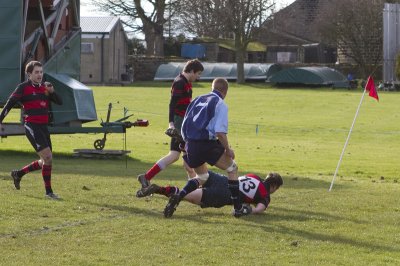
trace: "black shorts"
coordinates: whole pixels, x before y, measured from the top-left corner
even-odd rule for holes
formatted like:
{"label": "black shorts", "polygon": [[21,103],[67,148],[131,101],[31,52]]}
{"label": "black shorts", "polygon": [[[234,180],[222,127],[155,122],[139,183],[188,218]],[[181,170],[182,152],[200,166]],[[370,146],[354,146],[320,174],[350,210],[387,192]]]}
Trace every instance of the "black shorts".
{"label": "black shorts", "polygon": [[172,151],[176,151],[180,152],[183,150],[185,146],[185,142],[183,141],[181,141],[177,138],[171,138],[170,143],[170,150]]}
{"label": "black shorts", "polygon": [[201,205],[200,203],[201,208],[213,207],[214,208],[220,208],[227,205],[232,205],[231,193],[228,186],[228,177],[209,171],[209,177],[207,181],[202,188],[203,192],[201,200]]}
{"label": "black shorts", "polygon": [[35,150],[37,152],[38,152],[48,147],[52,150],[52,146],[50,136],[50,134],[48,130],[47,124],[38,124],[30,123],[26,122],[24,126],[26,136]]}
{"label": "black shorts", "polygon": [[[181,139],[175,138],[171,138],[170,145],[170,150],[172,151],[176,151],[181,152],[183,148],[184,150],[185,144],[185,142]],[[183,117],[182,117],[175,115],[174,116],[174,123],[175,127],[178,131],[180,133],[183,120]]]}
{"label": "black shorts", "polygon": [[186,142],[186,153],[183,157],[185,161],[191,168],[195,168],[207,163],[213,166],[221,157],[225,151],[225,149],[219,141],[212,140],[192,141],[190,140]]}

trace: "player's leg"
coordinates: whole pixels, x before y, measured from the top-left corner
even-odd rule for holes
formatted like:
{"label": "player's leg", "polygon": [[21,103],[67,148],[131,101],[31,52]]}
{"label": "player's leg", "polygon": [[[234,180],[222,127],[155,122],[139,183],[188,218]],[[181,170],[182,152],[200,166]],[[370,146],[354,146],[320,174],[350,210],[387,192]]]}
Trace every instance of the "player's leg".
{"label": "player's leg", "polygon": [[[18,170],[12,170],[11,173],[14,183],[14,185],[19,191],[20,187],[20,183],[23,176],[28,173],[37,170],[42,169],[43,161],[39,159],[34,161]],[[40,132],[35,133],[35,131],[39,131],[39,130],[34,124],[26,123],[24,129],[25,127],[25,133],[27,138],[31,144],[33,148],[37,151],[46,143],[43,139],[41,140],[37,138],[40,137]]]}
{"label": "player's leg", "polygon": [[38,154],[43,162],[42,171],[42,175],[46,192],[47,197],[54,199],[58,199],[58,195],[57,197],[53,192],[51,181],[52,171],[52,153],[51,149],[48,147],[38,152]]}
{"label": "player's leg", "polygon": [[238,168],[234,160],[230,157],[224,153],[216,163],[215,166],[226,171],[228,175],[228,187],[231,193],[231,197],[234,207],[234,214],[239,212],[242,208],[242,201],[240,197],[239,186],[238,176],[237,171],[238,173]]}
{"label": "player's leg", "polygon": [[209,170],[209,177],[207,181],[203,186],[202,191],[202,196],[200,200],[200,206],[203,208],[213,207],[214,208],[220,208],[227,205],[232,205],[231,194],[230,190],[228,188],[228,181],[227,177],[213,172]]}
{"label": "player's leg", "polygon": [[196,173],[195,177],[189,180],[188,180],[187,184],[183,187],[179,194],[180,199],[182,199],[188,194],[199,188],[199,186],[204,184],[207,180],[209,176],[208,169],[206,164],[203,164],[198,167],[194,168],[194,172]]}
{"label": "player's leg", "polygon": [[237,180],[238,178],[238,173],[237,175],[238,170],[238,166],[237,166],[235,161],[225,153],[224,152],[215,164],[215,166],[222,170],[225,170],[227,173],[229,181],[230,180]]}
{"label": "player's leg", "polygon": [[53,199],[60,199],[55,193],[54,195],[51,182],[52,178],[52,162],[53,158],[52,151],[52,145],[49,132],[47,126],[39,126],[37,131],[35,132],[36,136],[36,140],[40,147],[37,152],[37,153],[41,159],[42,163],[42,175],[44,183],[46,193],[46,197]]}
{"label": "player's leg", "polygon": [[201,201],[203,193],[203,189],[197,189],[188,194],[184,197],[184,200],[189,202],[193,204],[200,205],[201,205]]}
{"label": "player's leg", "polygon": [[199,188],[200,185],[205,183],[207,180],[209,175],[207,171],[207,166],[204,164],[199,167],[194,168],[194,169],[196,173],[196,177],[190,179],[178,194],[171,195],[169,201],[164,210],[164,217],[168,218],[172,216],[180,202],[183,199],[188,195],[194,191]]}
{"label": "player's leg", "polygon": [[183,161],[183,166],[187,173],[188,180],[192,178],[196,177],[196,173],[195,170],[188,165],[184,159]]}
{"label": "player's leg", "polygon": [[188,165],[194,169],[196,176],[187,182],[177,197],[179,197],[178,202],[182,199],[188,194],[195,190],[205,183],[206,183],[209,177],[209,173],[208,168],[205,162],[207,162],[213,166],[217,161],[224,153],[224,149],[220,143],[212,140],[208,142],[188,142],[186,146],[187,148],[187,153],[183,156],[184,160]]}
{"label": "player's leg", "polygon": [[175,138],[171,138],[170,145],[170,152],[155,163],[146,173],[138,175],[138,180],[142,186],[142,188],[144,188],[150,185],[150,180],[160,172],[166,168],[168,166],[179,160],[180,154],[181,153],[179,145],[181,143]]}
{"label": "player's leg", "polygon": [[137,191],[136,196],[137,197],[144,197],[149,196],[153,194],[158,194],[163,195],[167,197],[170,197],[171,195],[178,194],[180,190],[179,189],[177,186],[157,186],[159,185],[153,183],[149,186],[145,188],[143,188]]}
{"label": "player's leg", "polygon": [[169,201],[164,210],[164,216],[167,218],[171,217],[179,204],[179,203],[185,196],[194,191],[202,184],[206,182],[209,176],[207,167],[204,160],[201,155],[204,151],[204,143],[196,142],[192,142],[190,141],[186,143],[186,154],[184,154],[183,158],[189,167],[193,168],[196,173],[196,177],[190,179],[179,193],[170,197]]}

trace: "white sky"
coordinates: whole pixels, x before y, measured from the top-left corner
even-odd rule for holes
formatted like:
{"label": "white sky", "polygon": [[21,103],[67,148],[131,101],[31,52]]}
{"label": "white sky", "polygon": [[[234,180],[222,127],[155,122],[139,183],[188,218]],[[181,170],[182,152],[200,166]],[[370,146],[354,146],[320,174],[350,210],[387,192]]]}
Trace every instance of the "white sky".
{"label": "white sky", "polygon": [[[96,6],[95,6],[91,4],[91,0],[81,0],[80,3],[81,12],[81,16],[101,16],[108,15],[107,13],[101,12],[96,10]],[[295,1],[296,0],[276,0],[277,8],[278,9],[289,5]]]}

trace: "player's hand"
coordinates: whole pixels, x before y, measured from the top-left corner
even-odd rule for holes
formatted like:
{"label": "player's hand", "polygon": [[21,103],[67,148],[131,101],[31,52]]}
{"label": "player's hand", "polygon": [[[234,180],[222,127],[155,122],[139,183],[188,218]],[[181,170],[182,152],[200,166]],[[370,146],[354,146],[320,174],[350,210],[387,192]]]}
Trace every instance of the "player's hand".
{"label": "player's hand", "polygon": [[248,215],[252,213],[252,207],[250,205],[246,204],[242,204],[242,206],[240,210],[236,210],[234,209],[232,214],[233,214],[234,217],[238,218],[242,216]]}
{"label": "player's hand", "polygon": [[170,128],[172,127],[168,128],[165,132],[165,134],[172,138],[174,138],[181,137],[177,129],[175,128]]}
{"label": "player's hand", "polygon": [[53,83],[47,82],[43,83],[45,84],[45,87],[47,91],[51,94],[54,93],[54,88],[52,84]]}

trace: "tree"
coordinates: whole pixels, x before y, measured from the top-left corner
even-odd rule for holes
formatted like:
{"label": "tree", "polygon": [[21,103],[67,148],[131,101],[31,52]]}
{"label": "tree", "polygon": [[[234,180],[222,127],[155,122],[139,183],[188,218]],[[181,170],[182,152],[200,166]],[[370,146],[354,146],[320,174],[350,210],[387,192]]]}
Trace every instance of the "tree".
{"label": "tree", "polygon": [[[170,0],[167,4],[167,0],[149,0],[145,1],[137,0],[92,0],[92,3],[99,7],[100,10],[107,12],[115,16],[122,16],[126,18],[123,23],[134,31],[143,33],[145,37],[146,47],[146,54],[148,55],[163,56],[164,52],[163,48],[164,42],[164,27],[165,25],[173,14],[173,13],[166,14],[166,10],[175,10],[175,6],[179,4],[179,0]],[[139,19],[141,23],[137,23]]]}
{"label": "tree", "polygon": [[253,0],[227,0],[225,5],[224,12],[219,15],[225,19],[224,25],[228,31],[233,31],[235,43],[237,67],[237,83],[244,83],[244,65],[245,57],[248,45],[251,41],[255,40],[258,33],[259,23],[262,20],[263,14],[267,12],[273,5],[269,5],[269,1]]}
{"label": "tree", "polygon": [[180,31],[191,34],[197,37],[209,37],[213,38],[228,37],[230,33],[225,29],[224,20],[224,16],[221,17],[220,14],[224,12],[221,10],[225,7],[222,5],[224,1],[213,0],[215,1],[205,0],[181,0],[181,3],[179,11],[179,17],[176,19],[175,30]]}
{"label": "tree", "polygon": [[216,38],[223,37],[233,37],[235,44],[235,52],[237,64],[237,83],[244,83],[244,64],[247,47],[250,42],[256,39],[258,32],[257,28],[268,12],[274,6],[267,0],[182,0],[185,9],[181,11],[181,16],[183,24],[187,26],[187,31],[199,36],[203,36]]}
{"label": "tree", "polygon": [[338,52],[338,56],[343,55],[353,60],[359,67],[362,75],[365,77],[372,73],[381,62],[382,58],[382,37],[383,21],[382,16],[384,0],[335,0],[326,6],[325,12],[322,12],[319,20],[321,36],[328,42],[337,46]]}

